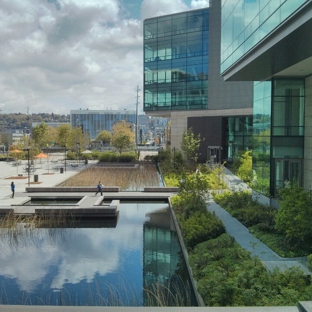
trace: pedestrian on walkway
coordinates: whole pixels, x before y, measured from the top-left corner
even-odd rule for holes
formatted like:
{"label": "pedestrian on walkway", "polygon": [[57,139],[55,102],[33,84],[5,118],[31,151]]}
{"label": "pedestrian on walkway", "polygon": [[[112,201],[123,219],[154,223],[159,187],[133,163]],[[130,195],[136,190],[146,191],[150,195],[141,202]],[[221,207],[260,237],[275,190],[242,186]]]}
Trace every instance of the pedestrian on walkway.
{"label": "pedestrian on walkway", "polygon": [[100,180],[97,186],[97,192],[94,194],[97,195],[100,191],[102,197],[102,186],[103,186]]}
{"label": "pedestrian on walkway", "polygon": [[11,189],[12,193],[11,198],[14,198],[15,190],[15,185],[13,181],[11,183]]}

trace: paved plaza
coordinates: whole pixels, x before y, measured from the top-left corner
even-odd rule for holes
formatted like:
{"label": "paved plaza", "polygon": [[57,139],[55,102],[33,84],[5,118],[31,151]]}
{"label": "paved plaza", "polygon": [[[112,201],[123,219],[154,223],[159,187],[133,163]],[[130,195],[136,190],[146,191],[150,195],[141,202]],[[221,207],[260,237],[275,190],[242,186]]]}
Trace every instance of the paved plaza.
{"label": "paved plaza", "polygon": [[[63,161],[64,157],[60,154],[54,154],[47,159],[35,160],[34,166],[36,171],[30,173],[29,179],[26,170],[29,161],[23,159],[18,166],[14,165],[14,162],[10,162],[0,161],[0,207],[9,207],[13,204],[18,204],[29,197],[25,190],[28,185],[28,181],[30,182],[30,186],[34,186],[49,187],[57,185],[63,181],[68,179],[82,170],[97,163],[97,161],[91,161],[87,164],[81,163],[72,166],[68,161],[67,163],[65,172],[65,164]],[[11,190],[10,185],[12,180],[16,186],[15,189],[15,197],[11,199]],[[35,182],[35,174],[38,178],[38,182]],[[63,173],[61,173],[61,168],[63,168]]]}

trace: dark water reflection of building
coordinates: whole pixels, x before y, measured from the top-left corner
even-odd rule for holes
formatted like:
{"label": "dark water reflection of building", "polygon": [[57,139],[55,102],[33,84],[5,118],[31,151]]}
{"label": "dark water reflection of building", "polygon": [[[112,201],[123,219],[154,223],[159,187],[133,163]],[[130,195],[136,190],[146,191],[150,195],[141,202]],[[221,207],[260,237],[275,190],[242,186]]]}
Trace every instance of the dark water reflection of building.
{"label": "dark water reflection of building", "polygon": [[164,306],[174,306],[178,305],[182,306],[197,305],[192,287],[189,278],[174,223],[169,209],[162,210],[153,212],[148,214],[149,220],[144,223],[143,264],[143,278],[145,291],[143,295],[143,302],[145,306],[154,305],[159,300],[165,302]]}
{"label": "dark water reflection of building", "polygon": [[[148,300],[151,289],[159,292],[153,298],[166,288],[173,293],[180,293],[180,280],[184,280],[187,273],[181,253],[179,242],[170,215],[168,203],[148,203],[121,203],[119,218],[113,221],[104,220],[73,222],[67,227],[63,223],[44,226],[40,228],[37,223],[16,223],[14,227],[9,228],[2,224],[0,231],[0,304],[46,305],[97,306],[112,306],[125,305],[129,306],[156,305],[155,299]],[[163,305],[176,305],[167,295],[163,296],[167,303]],[[191,293],[187,288],[186,294]]]}

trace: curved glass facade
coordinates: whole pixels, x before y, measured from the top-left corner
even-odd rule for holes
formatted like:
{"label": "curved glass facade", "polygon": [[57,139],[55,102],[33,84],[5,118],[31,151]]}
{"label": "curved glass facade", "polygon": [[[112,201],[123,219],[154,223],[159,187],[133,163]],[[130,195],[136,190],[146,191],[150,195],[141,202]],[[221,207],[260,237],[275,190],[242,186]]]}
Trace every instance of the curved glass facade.
{"label": "curved glass facade", "polygon": [[144,111],[165,110],[179,110],[206,109],[208,105],[208,46],[209,12],[208,8],[149,19],[144,21]]}
{"label": "curved glass facade", "polygon": [[244,0],[222,0],[222,19],[221,64],[221,72],[225,71],[238,60],[254,46],[257,44],[297,10],[301,6],[309,0],[260,0],[256,1]]}

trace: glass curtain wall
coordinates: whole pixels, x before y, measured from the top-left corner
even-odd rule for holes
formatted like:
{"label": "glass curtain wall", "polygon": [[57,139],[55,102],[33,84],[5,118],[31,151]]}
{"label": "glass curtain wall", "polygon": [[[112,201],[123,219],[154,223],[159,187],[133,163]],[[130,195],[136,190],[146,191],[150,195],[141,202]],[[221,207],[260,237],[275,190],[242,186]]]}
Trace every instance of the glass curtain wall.
{"label": "glass curtain wall", "polygon": [[273,185],[271,185],[271,194],[277,198],[279,189],[284,187],[289,183],[295,183],[302,187],[302,163],[304,150],[304,80],[283,79],[285,80],[273,80],[272,87],[273,94],[272,111],[272,117],[271,162],[271,166],[275,169],[271,171],[271,181],[273,181]]}
{"label": "glass curtain wall", "polygon": [[208,87],[208,28],[209,22],[208,9],[198,10],[150,19],[144,21],[144,111],[159,110],[176,110],[199,109],[206,109],[208,97],[207,93]]}
{"label": "glass curtain wall", "polygon": [[222,0],[222,11],[221,62],[221,72],[223,72],[263,39],[279,25],[290,16],[305,3],[310,0],[260,0],[256,1],[238,0],[226,1],[228,0]]}
{"label": "glass curtain wall", "polygon": [[241,153],[248,150],[252,150],[252,137],[253,135],[252,130],[252,126],[253,116],[244,116],[242,117],[236,117],[224,118],[225,125],[226,129],[225,136],[223,144],[225,150],[223,154],[226,159],[230,159],[232,160],[236,157],[240,157]]}
{"label": "glass curtain wall", "polygon": [[253,175],[254,173],[253,189],[264,195],[269,196],[270,194],[270,154],[271,138],[271,106],[272,98],[271,81],[264,82],[254,82],[254,93],[253,116]]}
{"label": "glass curtain wall", "polygon": [[278,191],[290,182],[302,186],[302,166],[304,142],[304,80],[291,79],[273,79],[275,80],[265,82],[255,83],[254,87],[253,130],[253,168],[255,177],[253,188],[264,195],[278,197]]}
{"label": "glass curtain wall", "polygon": [[102,113],[98,112],[92,113],[71,113],[71,128],[77,127],[81,127],[84,132],[89,134],[91,139],[95,139],[101,131],[105,130],[110,131],[112,127],[116,122],[124,120],[127,122],[134,123],[136,122],[136,116],[135,112],[131,113],[113,112]]}

